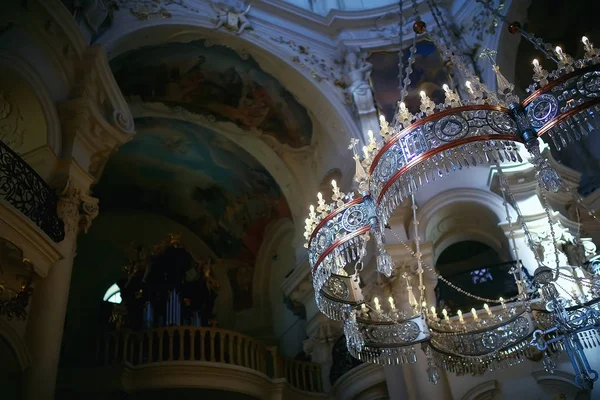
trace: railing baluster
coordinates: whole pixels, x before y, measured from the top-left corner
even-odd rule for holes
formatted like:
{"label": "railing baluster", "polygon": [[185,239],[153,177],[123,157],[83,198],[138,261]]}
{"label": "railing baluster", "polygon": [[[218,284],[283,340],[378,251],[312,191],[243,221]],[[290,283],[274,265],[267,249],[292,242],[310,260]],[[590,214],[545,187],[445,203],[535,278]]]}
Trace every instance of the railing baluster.
{"label": "railing baluster", "polygon": [[225,334],[224,332],[220,332],[219,339],[219,348],[220,354],[219,362],[224,363],[225,363],[225,358],[224,360],[225,352],[225,340],[229,340],[229,335]]}
{"label": "railing baluster", "polygon": [[215,360],[215,337],[216,333],[214,331],[210,330],[209,332],[210,338],[210,360],[208,361],[214,362]]}
{"label": "railing baluster", "polygon": [[234,357],[234,353],[233,348],[234,341],[237,337],[237,335],[234,335],[230,334],[228,344],[229,359],[229,363],[235,365]]}
{"label": "railing baluster", "polygon": [[200,328],[200,361],[205,361],[206,359],[205,351],[206,347],[205,340],[205,335],[206,331],[204,329]]}

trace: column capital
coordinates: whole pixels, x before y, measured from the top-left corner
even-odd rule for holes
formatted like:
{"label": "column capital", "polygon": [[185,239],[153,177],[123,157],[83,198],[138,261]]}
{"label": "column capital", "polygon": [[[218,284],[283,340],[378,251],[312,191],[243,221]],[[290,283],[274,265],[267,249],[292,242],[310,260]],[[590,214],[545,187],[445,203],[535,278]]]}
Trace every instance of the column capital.
{"label": "column capital", "polygon": [[92,222],[97,216],[99,212],[98,199],[93,197],[89,196],[89,187],[82,187],[76,184],[74,179],[69,178],[63,188],[59,193],[58,210],[59,217],[63,220],[65,227],[65,237],[75,237],[78,233],[82,231],[86,234]]}

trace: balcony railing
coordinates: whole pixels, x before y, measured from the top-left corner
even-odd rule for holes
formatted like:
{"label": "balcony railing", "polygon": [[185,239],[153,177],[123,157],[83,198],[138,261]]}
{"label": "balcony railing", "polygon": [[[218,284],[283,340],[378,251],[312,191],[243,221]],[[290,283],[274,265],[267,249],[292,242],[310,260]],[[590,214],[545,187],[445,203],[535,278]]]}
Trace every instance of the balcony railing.
{"label": "balcony railing", "polygon": [[55,242],[61,242],[64,238],[64,225],[57,213],[57,194],[24,160],[0,140],[0,198],[5,200],[33,222],[40,228]]}
{"label": "balcony railing", "polygon": [[191,362],[210,362],[252,369],[274,379],[285,378],[290,385],[296,389],[307,392],[322,393],[323,387],[320,364],[299,361],[277,354],[276,348],[266,346],[259,341],[239,333],[217,328],[184,326],[173,326],[139,331],[123,331],[105,334],[98,343],[97,352],[97,359],[100,366],[116,365],[125,363],[134,366],[154,363],[180,361]]}

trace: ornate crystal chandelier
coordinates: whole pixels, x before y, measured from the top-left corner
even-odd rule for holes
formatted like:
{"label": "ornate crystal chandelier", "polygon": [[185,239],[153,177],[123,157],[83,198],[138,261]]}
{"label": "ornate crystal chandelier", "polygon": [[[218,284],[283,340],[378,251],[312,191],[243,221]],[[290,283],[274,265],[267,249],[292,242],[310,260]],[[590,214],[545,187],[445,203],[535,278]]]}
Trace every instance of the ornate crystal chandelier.
{"label": "ornate crystal chandelier", "polygon": [[[600,326],[600,281],[597,275],[586,272],[567,277],[559,270],[560,262],[556,249],[556,268],[547,267],[535,250],[532,238],[502,171],[502,165],[522,161],[518,148],[524,144],[534,165],[551,232],[552,245],[557,249],[554,225],[544,191],[569,191],[583,207],[579,196],[564,185],[558,174],[540,154],[538,138],[547,134],[559,150],[597,129],[600,111],[600,52],[584,37],[585,57],[576,61],[558,47],[553,48],[524,30],[516,23],[509,24],[509,31],[520,34],[557,65],[557,69],[550,73],[534,62],[534,84],[529,97],[522,101],[513,93],[514,86],[501,73],[490,50],[481,53],[490,59],[497,79],[498,92],[491,92],[478,78],[464,59],[435,1],[426,0],[438,29],[428,35],[464,78],[464,94],[462,98],[456,89],[444,84],[445,102],[437,105],[422,91],[420,113],[412,114],[403,101],[408,92],[418,36],[426,33],[426,26],[417,13],[416,1],[412,0],[415,11],[413,29],[415,33],[406,68],[400,55],[400,99],[393,121],[380,117],[380,141],[370,131],[360,157],[357,139],[353,139],[349,148],[353,150],[359,196],[342,192],[334,180],[331,203],[318,194],[318,207],[311,206],[305,233],[317,306],[328,318],[343,321],[349,353],[360,360],[383,364],[412,363],[416,361],[415,347],[421,345],[429,363],[428,374],[431,382],[438,383],[441,368],[454,373],[479,373],[516,364],[537,351],[543,353],[545,367],[550,371],[554,366],[553,356],[558,352],[566,350],[575,370],[577,384],[590,388],[599,376],[589,365],[582,348],[600,344],[597,330]],[[452,172],[480,164],[495,165],[503,197],[515,260],[519,260],[508,204],[515,208],[519,222],[538,265],[534,275],[535,288],[526,286],[520,262],[511,271],[519,292],[511,299],[488,299],[476,296],[453,284],[423,262],[418,233],[417,206],[413,194],[423,186]],[[388,219],[405,200],[411,200],[414,231],[414,247],[397,238],[417,261],[416,297],[409,275],[402,275],[406,293],[399,309],[393,296],[386,303],[362,292],[360,275],[366,261],[368,240],[375,238],[377,271],[388,278],[397,270],[384,245]],[[434,308],[426,307],[423,277],[426,269],[460,292],[485,303],[484,309],[450,317],[444,308],[441,319]],[[586,289],[586,295],[570,306],[556,287],[559,278],[570,279]],[[477,0],[503,20],[502,16],[485,0]],[[400,26],[403,22],[403,4],[400,0]],[[404,40],[399,28],[400,44]],[[597,220],[593,210],[587,211]]]}

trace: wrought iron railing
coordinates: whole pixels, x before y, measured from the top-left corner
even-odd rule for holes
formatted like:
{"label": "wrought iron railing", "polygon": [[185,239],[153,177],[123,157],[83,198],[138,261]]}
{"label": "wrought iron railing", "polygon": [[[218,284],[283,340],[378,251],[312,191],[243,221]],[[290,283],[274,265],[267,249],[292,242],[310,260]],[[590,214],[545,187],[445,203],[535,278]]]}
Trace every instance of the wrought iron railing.
{"label": "wrought iron railing", "polygon": [[0,140],[0,198],[5,200],[33,222],[40,228],[55,242],[61,242],[64,238],[64,225],[57,213],[57,206],[58,198],[56,192],[17,154]]}
{"label": "wrought iron railing", "polygon": [[[478,296],[489,298],[509,298],[516,295],[518,290],[511,270],[516,267],[516,261],[511,261],[503,263],[481,266],[467,270],[454,274],[443,274],[450,282],[463,289]],[[472,308],[480,309],[484,304],[479,301],[460,293],[443,282],[439,282],[435,290],[437,303],[436,307],[440,310],[444,308],[450,313],[454,313],[459,309],[464,311],[468,311]],[[524,276],[526,287],[530,287],[531,277],[525,268],[523,268]]]}
{"label": "wrought iron railing", "polygon": [[188,362],[202,361],[229,365],[251,369],[275,379],[285,378],[292,387],[305,392],[322,393],[323,387],[320,364],[300,361],[278,354],[276,348],[266,346],[256,339],[239,333],[218,328],[186,326],[171,326],[138,331],[130,331],[126,330],[104,334],[97,344],[97,365],[104,366],[126,363],[132,365],[179,361]]}

